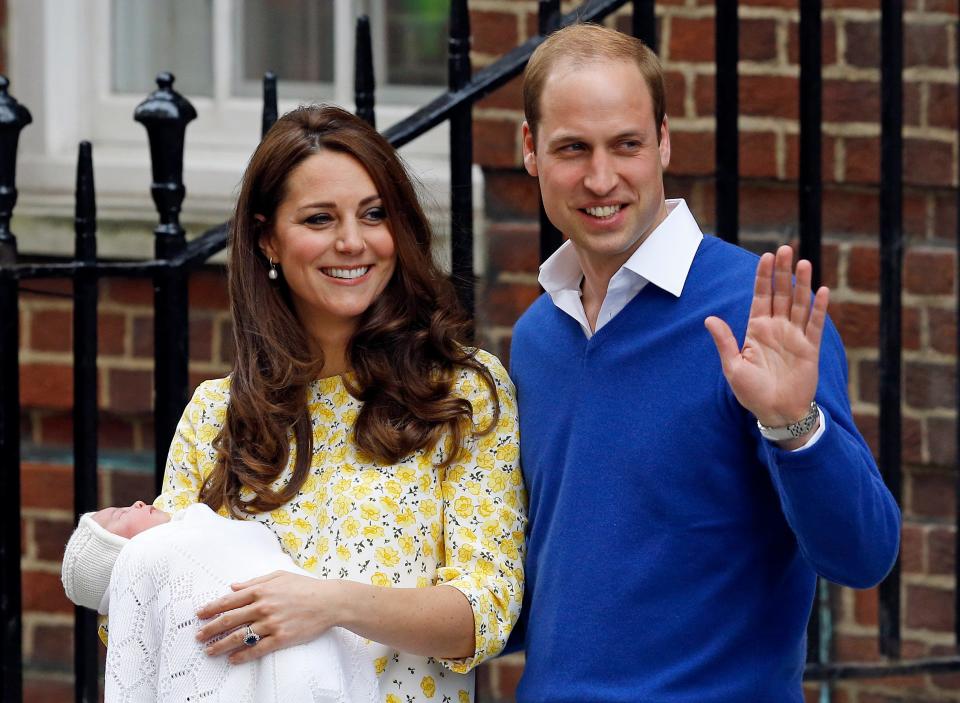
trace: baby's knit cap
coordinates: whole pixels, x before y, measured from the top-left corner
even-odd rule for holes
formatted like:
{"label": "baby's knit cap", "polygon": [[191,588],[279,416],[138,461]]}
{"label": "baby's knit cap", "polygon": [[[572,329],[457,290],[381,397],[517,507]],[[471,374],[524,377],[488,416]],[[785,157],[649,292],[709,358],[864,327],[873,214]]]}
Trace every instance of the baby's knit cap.
{"label": "baby's knit cap", "polygon": [[108,531],[93,519],[94,513],[86,513],[80,519],[79,524],[67,543],[62,563],[62,581],[67,597],[75,604],[96,610],[103,614],[107,613],[108,603],[107,592],[113,568],[120,551],[129,540]]}

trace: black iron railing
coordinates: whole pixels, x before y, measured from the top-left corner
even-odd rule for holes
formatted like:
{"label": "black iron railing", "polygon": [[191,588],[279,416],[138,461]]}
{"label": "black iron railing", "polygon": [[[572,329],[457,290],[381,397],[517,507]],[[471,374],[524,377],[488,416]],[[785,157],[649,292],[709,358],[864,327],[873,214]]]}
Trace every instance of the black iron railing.
{"label": "black iron railing", "polygon": [[[77,167],[75,260],[67,263],[17,263],[17,242],[8,225],[16,201],[15,168],[19,132],[31,121],[29,112],[7,93],[7,80],[0,76],[0,468],[4,473],[0,513],[0,621],[0,699],[13,703],[22,700],[19,467],[20,449],[18,290],[21,281],[43,278],[74,281],[74,420],[75,508],[77,515],[97,508],[97,464],[96,331],[98,279],[116,277],[152,279],[155,289],[155,463],[158,486],[168,445],[187,398],[187,273],[226,246],[226,222],[187,243],[178,213],[185,194],[182,173],[185,128],[195,116],[194,107],[173,89],[173,75],[159,74],[157,89],[137,108],[136,117],[147,129],[151,152],[153,197],[159,214],[153,260],[121,263],[98,261],[96,250],[96,220],[91,145],[81,142]],[[449,90],[383,133],[398,148],[447,120],[450,124],[452,274],[462,304],[474,311],[472,161],[472,104],[521,73],[530,56],[549,31],[576,21],[598,21],[627,4],[629,0],[595,0],[564,16],[558,0],[539,0],[540,33],[476,74],[471,74],[468,1],[452,0],[450,17]],[[900,314],[902,246],[902,117],[903,9],[901,1],[883,0],[882,24],[881,305],[881,399],[880,466],[885,479],[899,500],[901,483],[900,408]],[[800,250],[819,276],[821,225],[821,2],[806,1],[800,4],[800,162],[799,195]],[[716,2],[716,170],[717,234],[732,242],[738,237],[737,2]],[[960,656],[900,661],[899,564],[880,588],[880,651],[893,661],[877,664],[843,664],[828,661],[819,624],[820,608],[814,608],[806,679],[823,681],[960,670]],[[78,609],[76,617],[76,700],[97,701],[97,645],[92,614]],[[375,125],[375,87],[369,24],[363,17],[357,25],[355,97],[358,115]],[[654,0],[632,0],[632,31],[651,46],[656,47]],[[268,73],[264,79],[263,133],[277,120],[276,76]],[[541,215],[541,260],[561,244],[561,234]]]}

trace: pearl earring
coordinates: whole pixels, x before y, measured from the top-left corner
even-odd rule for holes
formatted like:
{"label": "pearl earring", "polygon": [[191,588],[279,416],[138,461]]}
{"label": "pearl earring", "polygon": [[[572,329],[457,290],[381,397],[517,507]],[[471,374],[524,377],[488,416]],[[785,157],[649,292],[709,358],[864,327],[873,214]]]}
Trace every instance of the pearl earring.
{"label": "pearl earring", "polygon": [[278,270],[276,265],[270,257],[269,259],[270,268],[268,272],[268,278],[272,281],[276,281],[279,275]]}

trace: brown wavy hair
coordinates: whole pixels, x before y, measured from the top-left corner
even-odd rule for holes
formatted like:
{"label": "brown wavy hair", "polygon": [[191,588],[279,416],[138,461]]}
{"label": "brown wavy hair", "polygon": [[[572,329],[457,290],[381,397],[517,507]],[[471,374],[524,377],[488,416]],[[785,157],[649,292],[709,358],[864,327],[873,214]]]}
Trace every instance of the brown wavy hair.
{"label": "brown wavy hair", "polygon": [[[307,386],[320,375],[324,359],[311,349],[305,328],[298,319],[282,275],[276,283],[267,278],[269,264],[260,246],[286,193],[286,179],[304,159],[327,150],[351,155],[367,170],[377,189],[396,248],[397,266],[385,289],[361,317],[346,352],[353,379],[345,378],[348,391],[363,403],[352,436],[356,446],[382,464],[392,464],[420,449],[432,450],[446,434],[453,441],[443,444],[440,467],[449,466],[459,455],[468,433],[488,434],[499,420],[499,403],[493,377],[464,344],[469,323],[458,303],[452,286],[431,257],[431,231],[410,178],[397,153],[382,136],[356,116],[333,106],[303,106],[281,117],[256,149],[245,172],[230,230],[229,287],[236,353],[225,422],[214,444],[218,454],[216,465],[201,487],[200,500],[216,510],[225,505],[234,516],[273,510],[295,497],[308,475],[313,451],[312,421],[307,406]],[[487,428],[474,428],[471,403],[451,395],[456,370],[464,367],[474,370],[483,380],[493,400],[494,415]],[[294,452],[294,471],[287,485],[273,486]],[[251,500],[240,499],[242,486],[255,494]]]}

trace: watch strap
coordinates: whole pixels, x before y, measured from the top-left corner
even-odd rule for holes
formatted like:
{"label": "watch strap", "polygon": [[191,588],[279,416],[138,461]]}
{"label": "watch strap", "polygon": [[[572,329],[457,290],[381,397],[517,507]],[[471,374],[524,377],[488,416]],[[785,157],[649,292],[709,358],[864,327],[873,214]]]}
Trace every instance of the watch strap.
{"label": "watch strap", "polygon": [[757,419],[757,425],[761,435],[766,439],[773,441],[782,441],[799,438],[809,433],[814,427],[819,417],[819,408],[816,402],[812,401],[807,414],[797,421],[781,427],[770,427],[764,425]]}

